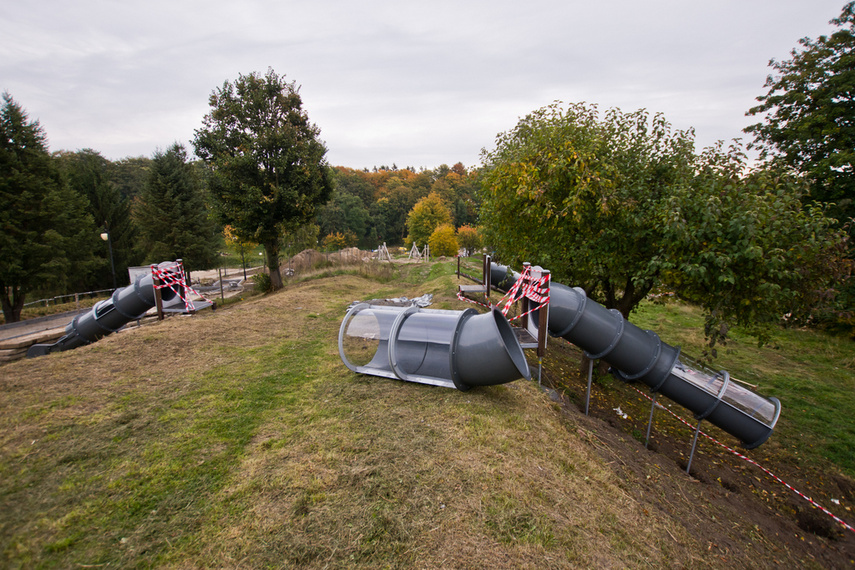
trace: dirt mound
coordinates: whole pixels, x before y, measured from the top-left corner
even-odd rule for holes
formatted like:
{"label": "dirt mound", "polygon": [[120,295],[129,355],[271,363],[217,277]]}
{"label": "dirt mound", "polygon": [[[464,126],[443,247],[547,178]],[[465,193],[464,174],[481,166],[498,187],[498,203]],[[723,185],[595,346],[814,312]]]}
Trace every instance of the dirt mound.
{"label": "dirt mound", "polygon": [[372,259],[373,253],[353,247],[343,249],[337,252],[323,253],[313,249],[308,249],[303,251],[282,263],[281,266],[283,271],[290,269],[296,273],[309,270],[324,265],[345,265],[363,262]]}

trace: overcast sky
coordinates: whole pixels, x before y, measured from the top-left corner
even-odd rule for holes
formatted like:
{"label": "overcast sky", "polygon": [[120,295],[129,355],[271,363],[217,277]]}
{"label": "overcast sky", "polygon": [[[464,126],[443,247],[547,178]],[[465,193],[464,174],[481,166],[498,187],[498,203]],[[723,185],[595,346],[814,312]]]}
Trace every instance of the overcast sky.
{"label": "overcast sky", "polygon": [[513,128],[521,116],[557,100],[663,113],[676,129],[695,128],[698,147],[742,136],[743,127],[757,121],[744,115],[764,89],[770,58],[786,59],[801,37],[815,38],[834,29],[827,22],[840,14],[844,0],[615,0],[439,1],[229,0],[128,2],[123,0],[6,0],[0,12],[0,90],[8,91],[46,131],[51,151],[90,148],[113,160],[128,156],[149,156],[177,141],[187,146],[208,110],[208,97],[215,88],[242,75],[271,68],[297,82],[310,120],[320,127],[331,164],[357,168],[390,165],[433,168],[441,164],[479,165],[481,148],[492,148],[496,134]]}

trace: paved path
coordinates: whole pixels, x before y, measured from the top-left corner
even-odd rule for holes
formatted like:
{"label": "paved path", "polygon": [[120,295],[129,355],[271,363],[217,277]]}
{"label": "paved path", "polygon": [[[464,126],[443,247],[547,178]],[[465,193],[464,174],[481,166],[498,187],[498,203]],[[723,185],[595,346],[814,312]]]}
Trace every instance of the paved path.
{"label": "paved path", "polygon": [[[91,306],[84,309],[40,317],[19,322],[0,325],[0,340],[8,339],[48,330],[63,328],[72,321],[75,315],[91,310]],[[193,279],[218,279],[217,269],[208,271],[195,271],[191,273]],[[242,269],[229,268],[226,279],[243,279],[243,273]],[[205,296],[215,301],[220,299],[220,292],[217,288],[204,291]],[[230,297],[241,293],[241,290],[225,288],[224,297]],[[247,276],[261,269],[260,267],[247,267]]]}
{"label": "paved path", "polygon": [[85,309],[30,319],[14,323],[0,325],[0,340],[3,340],[52,329],[63,328],[70,323],[74,316],[90,310],[91,307]]}

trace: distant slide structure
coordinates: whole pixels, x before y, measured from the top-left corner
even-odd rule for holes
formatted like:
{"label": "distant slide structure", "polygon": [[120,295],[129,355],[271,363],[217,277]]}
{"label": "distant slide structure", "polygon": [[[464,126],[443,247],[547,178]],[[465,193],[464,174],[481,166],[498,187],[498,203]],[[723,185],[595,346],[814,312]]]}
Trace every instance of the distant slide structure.
{"label": "distant slide structure", "polygon": [[[149,272],[138,276],[131,285],[116,290],[110,299],[100,301],[90,311],[77,316],[65,327],[65,334],[57,342],[50,344],[36,344],[30,347],[27,353],[29,358],[72,349],[94,342],[105,336],[117,331],[129,322],[141,319],[148,311],[156,305],[156,298],[153,274]],[[183,274],[179,275],[178,271],[183,271],[179,262],[162,262],[156,267],[167,277],[174,277],[176,281],[183,281]],[[184,301],[172,287],[160,288],[161,299],[165,306],[179,302],[183,307]]]}

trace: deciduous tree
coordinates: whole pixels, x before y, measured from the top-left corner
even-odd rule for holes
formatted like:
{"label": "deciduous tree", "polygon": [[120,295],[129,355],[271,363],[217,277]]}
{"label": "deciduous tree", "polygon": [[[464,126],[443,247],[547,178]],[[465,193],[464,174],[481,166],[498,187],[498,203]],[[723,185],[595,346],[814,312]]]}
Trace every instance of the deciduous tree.
{"label": "deciduous tree", "polygon": [[842,223],[855,216],[855,2],[848,2],[839,17],[830,22],[839,28],[830,35],[823,35],[816,39],[804,38],[799,42],[802,48],[792,50],[790,59],[785,61],[772,60],[769,65],[775,71],[764,83],[769,92],[757,98],[760,104],[749,110],[747,115],[763,117],[763,121],[748,127],[745,131],[756,136],[752,145],[776,160],[804,174],[810,182],[810,191],[804,199],[836,204],[830,211]]}
{"label": "deciduous tree", "polygon": [[471,255],[482,247],[482,242],[481,237],[477,229],[471,226],[465,225],[457,229],[457,240],[461,248],[465,249],[468,255]]}
{"label": "deciduous tree", "polygon": [[452,220],[450,210],[438,193],[432,191],[429,195],[416,202],[407,217],[407,227],[409,231],[407,243],[422,246],[427,243],[431,235],[440,224],[451,224]]}
{"label": "deciduous tree", "polygon": [[124,198],[132,199],[141,194],[145,186],[152,159],[142,156],[138,157],[127,157],[113,162],[110,174],[112,182]]}
{"label": "deciduous tree", "polygon": [[370,220],[370,216],[361,199],[355,195],[336,190],[329,202],[319,208],[317,219],[321,234],[326,235],[336,233],[345,234],[349,233],[355,235],[359,244],[368,245],[366,241]]}
{"label": "deciduous tree", "polygon": [[313,223],[296,225],[293,229],[287,230],[282,239],[283,247],[283,253],[290,257],[295,255],[307,249],[311,249],[318,246],[318,239],[320,230],[319,226]]}
{"label": "deciduous tree", "polygon": [[830,230],[828,218],[818,209],[803,211],[795,198],[798,181],[767,170],[749,171],[741,147],[736,145],[725,151],[720,145],[695,156],[692,131],[673,131],[662,116],[651,117],[644,111],[626,114],[612,109],[601,119],[595,106],[557,104],[539,110],[522,120],[515,129],[499,136],[496,150],[484,154],[485,167],[481,218],[487,241],[505,261],[518,265],[527,260],[552,270],[553,280],[583,287],[589,295],[626,316],[657,284],[673,285],[678,293],[702,305],[707,314],[707,331],[711,344],[726,333],[728,324],[746,325],[762,339],[768,326],[791,310],[798,310],[839,268],[842,234]]}
{"label": "deciduous tree", "polygon": [[725,150],[721,144],[708,150],[700,157],[698,171],[691,185],[675,187],[656,220],[663,229],[659,268],[663,281],[683,298],[705,308],[705,333],[711,345],[726,338],[728,328],[736,324],[762,341],[767,340],[771,326],[782,322],[785,315],[802,324],[817,310],[827,305],[829,293],[841,282],[850,265],[846,259],[846,236],[834,228],[835,220],[816,202],[804,207],[800,198],[809,191],[803,180],[770,164],[749,170],[740,145]]}
{"label": "deciduous tree", "polygon": [[229,224],[244,238],[260,243],[264,246],[273,289],[282,288],[279,260],[282,236],[289,229],[312,220],[317,206],[326,202],[332,191],[331,173],[325,157],[326,147],[319,138],[320,129],[309,121],[296,85],[270,69],[264,76],[257,73],[242,75],[233,83],[227,81],[212,93],[209,101],[211,110],[203,119],[203,127],[195,131],[194,146],[197,154],[211,169],[209,180],[210,192],[217,204],[222,222]]}
{"label": "deciduous tree", "polygon": [[430,253],[435,256],[453,256],[457,255],[459,248],[453,225],[447,223],[439,225],[432,233],[428,241],[430,248]]}

